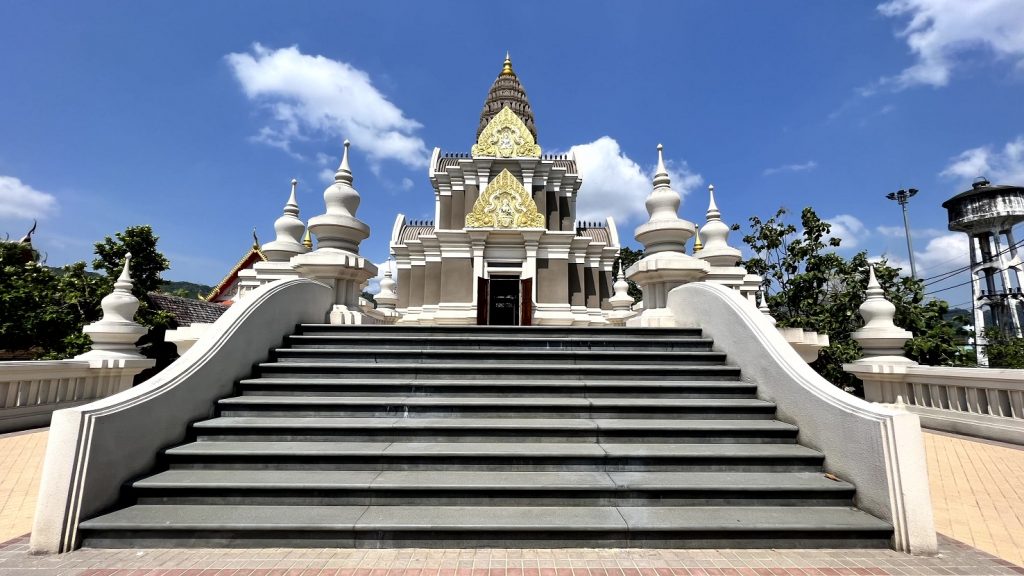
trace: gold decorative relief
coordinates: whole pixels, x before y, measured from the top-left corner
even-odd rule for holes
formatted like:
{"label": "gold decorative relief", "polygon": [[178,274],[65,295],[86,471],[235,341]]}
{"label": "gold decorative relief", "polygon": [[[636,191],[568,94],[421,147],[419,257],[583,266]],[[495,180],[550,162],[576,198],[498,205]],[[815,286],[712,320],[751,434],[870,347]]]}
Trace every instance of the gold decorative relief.
{"label": "gold decorative relief", "polygon": [[466,228],[543,228],[545,224],[544,216],[539,213],[535,202],[522,184],[512,173],[505,169],[489,183],[483,193],[474,203],[472,212],[466,216],[465,223]]}
{"label": "gold decorative relief", "polygon": [[505,158],[522,157],[539,157],[542,149],[537,145],[533,136],[525,124],[507,105],[501,111],[492,118],[481,133],[476,144],[472,146],[471,153],[473,157],[488,156]]}

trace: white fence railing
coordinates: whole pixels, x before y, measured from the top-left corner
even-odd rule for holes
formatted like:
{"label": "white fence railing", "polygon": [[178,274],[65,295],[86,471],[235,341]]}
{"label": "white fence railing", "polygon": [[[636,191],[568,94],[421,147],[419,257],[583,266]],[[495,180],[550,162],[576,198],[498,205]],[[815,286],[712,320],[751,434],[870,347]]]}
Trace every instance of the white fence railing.
{"label": "white fence railing", "polygon": [[863,364],[845,365],[846,370],[858,376],[864,383],[865,398],[869,401],[892,404],[902,403],[909,411],[918,414],[924,427],[1024,445],[1024,370],[920,366],[870,362]]}
{"label": "white fence railing", "polygon": [[82,404],[111,395],[131,387],[134,376],[155,363],[150,359],[94,359],[88,360],[22,361],[0,362],[0,433],[47,426],[53,411]]}

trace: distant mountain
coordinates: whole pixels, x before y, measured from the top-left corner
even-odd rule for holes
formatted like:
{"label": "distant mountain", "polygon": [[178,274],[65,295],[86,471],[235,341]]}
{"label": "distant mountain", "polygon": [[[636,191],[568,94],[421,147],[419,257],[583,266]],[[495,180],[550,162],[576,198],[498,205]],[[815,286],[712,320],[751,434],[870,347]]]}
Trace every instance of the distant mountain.
{"label": "distant mountain", "polygon": [[[213,287],[208,285],[185,281],[180,281],[166,280],[161,287],[162,292],[168,293],[184,297],[198,299],[198,295],[204,295],[208,294],[212,291]],[[61,267],[47,267],[56,274],[59,275],[65,273]],[[86,275],[97,277],[103,274],[87,270]]]}
{"label": "distant mountain", "polygon": [[161,291],[181,296],[192,298],[197,298],[201,295],[204,296],[208,294],[213,290],[213,286],[185,281],[165,281],[161,287]]}

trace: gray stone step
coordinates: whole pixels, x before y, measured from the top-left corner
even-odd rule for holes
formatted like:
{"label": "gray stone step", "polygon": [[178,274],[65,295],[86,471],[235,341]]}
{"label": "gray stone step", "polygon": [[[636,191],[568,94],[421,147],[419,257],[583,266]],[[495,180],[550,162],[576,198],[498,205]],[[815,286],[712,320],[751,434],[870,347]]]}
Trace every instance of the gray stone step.
{"label": "gray stone step", "polygon": [[578,363],[554,362],[517,363],[475,363],[455,362],[431,364],[387,362],[343,364],[335,362],[270,362],[257,364],[260,376],[283,377],[334,378],[342,371],[348,378],[363,379],[382,376],[399,377],[473,379],[490,381],[497,380],[516,380],[526,378],[542,378],[551,380],[570,379],[604,380],[608,381],[664,379],[679,380],[720,379],[737,379],[740,375],[739,368],[722,365],[662,365]]}
{"label": "gray stone step", "polygon": [[698,507],[608,507],[378,506],[271,506],[136,505],[83,522],[80,527],[85,547],[227,547],[278,546],[375,548],[384,546],[403,547],[583,547],[587,546],[667,548],[806,548],[811,547],[888,548],[892,526],[855,509],[846,507]]}
{"label": "gray stone step", "polygon": [[168,449],[164,456],[172,469],[185,468],[218,469],[379,470],[504,470],[544,471],[559,470],[622,471],[694,471],[767,472],[774,471],[819,472],[824,457],[821,453],[797,444],[654,444],[498,442],[486,443],[458,442],[394,442],[206,441],[191,443]]}
{"label": "gray stone step", "polygon": [[530,364],[540,364],[546,367],[557,364],[591,366],[621,365],[631,363],[646,367],[663,366],[716,366],[725,364],[725,353],[709,351],[619,351],[597,350],[526,350],[518,349],[474,350],[442,348],[438,347],[427,350],[401,350],[352,347],[348,348],[280,348],[272,350],[272,359],[278,363],[291,363],[355,365],[363,365],[368,363],[403,364],[415,364],[419,366],[441,366],[469,362],[478,367],[495,365],[500,366]]}
{"label": "gray stone step", "polygon": [[844,506],[852,504],[853,485],[826,478],[822,473],[790,472],[764,473],[670,472],[524,471],[430,471],[216,470],[179,470],[166,471],[132,483],[140,504],[186,504],[333,505],[412,505],[435,506],[470,505],[505,506],[632,506],[654,504],[667,506],[758,505]]}
{"label": "gray stone step", "polygon": [[458,397],[522,397],[545,398],[549,397],[626,398],[754,398],[757,389],[756,385],[736,380],[626,379],[622,380],[599,380],[591,378],[553,379],[543,376],[532,379],[464,378],[437,378],[426,375],[419,377],[395,377],[381,374],[376,378],[346,374],[336,374],[332,377],[288,377],[268,376],[240,380],[239,389],[245,395],[268,395],[362,396],[371,395],[379,397],[433,396]]}
{"label": "gray stone step", "polygon": [[544,326],[522,327],[500,326],[399,326],[300,324],[295,333],[299,335],[381,335],[391,338],[416,338],[428,340],[440,336],[528,338],[553,338],[577,340],[630,337],[641,338],[648,340],[674,340],[703,337],[700,328],[643,328],[639,327],[626,329],[610,327],[562,327]]}
{"label": "gray stone step", "polygon": [[286,337],[285,346],[294,349],[352,347],[362,347],[400,350],[404,349],[427,350],[434,346],[450,349],[476,349],[485,350],[518,348],[524,349],[589,350],[659,350],[663,351],[682,350],[710,350],[713,342],[710,338],[698,337],[648,338],[617,334],[613,335],[606,334],[596,337],[533,335],[529,333],[518,334],[514,337],[482,335],[474,333],[447,335],[434,335],[426,339],[420,335],[408,333],[363,333],[297,334]]}
{"label": "gray stone step", "polygon": [[193,430],[200,440],[246,440],[269,441],[277,439],[304,441],[308,440],[389,441],[540,441],[593,442],[599,439],[623,442],[662,443],[668,439],[691,442],[729,443],[740,442],[790,443],[795,441],[797,427],[774,420],[704,420],[521,418],[426,418],[218,417],[193,424]]}
{"label": "gray stone step", "polygon": [[362,416],[385,417],[458,417],[513,416],[527,418],[669,418],[692,419],[765,419],[774,417],[775,404],[759,399],[661,399],[636,398],[528,397],[490,397],[398,396],[383,398],[376,396],[254,396],[249,395],[223,399],[218,402],[219,416],[334,416],[349,417]]}

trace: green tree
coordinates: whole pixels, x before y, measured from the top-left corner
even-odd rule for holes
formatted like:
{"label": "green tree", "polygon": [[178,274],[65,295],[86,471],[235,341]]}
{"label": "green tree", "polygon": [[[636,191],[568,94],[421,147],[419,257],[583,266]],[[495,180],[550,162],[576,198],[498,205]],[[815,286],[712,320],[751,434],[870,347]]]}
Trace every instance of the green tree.
{"label": "green tree", "polygon": [[1024,338],[1013,337],[998,328],[984,330],[984,336],[987,342],[985,349],[988,356],[989,366],[993,368],[1024,368]]}
{"label": "green tree", "polygon": [[[761,275],[769,309],[780,327],[796,327],[828,334],[831,345],[822,349],[812,367],[825,378],[848,391],[857,392],[862,388],[859,380],[842,370],[842,364],[858,359],[862,351],[850,335],[864,324],[857,310],[865,299],[869,262],[865,251],[846,259],[833,250],[841,245],[841,239],[830,235],[831,226],[808,207],[802,211],[799,228],[786,220],[787,210],[781,209],[765,221],[755,216],[750,218],[750,232],[742,239],[756,255],[743,263],[749,272]],[[884,261],[875,264],[876,278],[896,308],[895,323],[915,334],[905,347],[907,356],[923,364],[940,365],[964,362],[956,343],[958,324],[943,320],[949,306],[944,300],[925,300],[921,281],[899,275],[899,269],[891,267]]]}
{"label": "green tree", "polygon": [[23,359],[50,358],[68,358],[88,350],[90,341],[81,331],[82,326],[100,318],[99,301],[103,297],[106,283],[102,277],[89,273],[81,262],[58,269],[49,268],[40,263],[38,253],[30,245],[17,242],[0,242],[0,348],[7,357]]}

